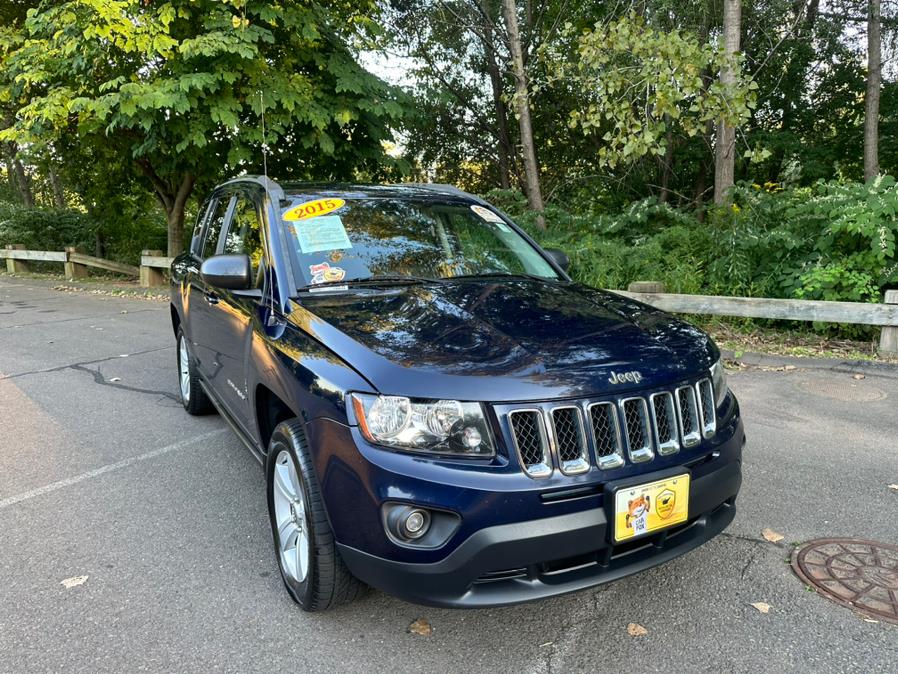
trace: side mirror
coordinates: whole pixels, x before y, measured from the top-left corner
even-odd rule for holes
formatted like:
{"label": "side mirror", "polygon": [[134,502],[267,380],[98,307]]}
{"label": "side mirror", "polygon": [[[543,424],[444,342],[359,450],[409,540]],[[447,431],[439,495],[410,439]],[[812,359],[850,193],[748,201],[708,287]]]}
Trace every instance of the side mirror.
{"label": "side mirror", "polygon": [[249,256],[242,254],[233,255],[229,254],[211,256],[203,262],[200,268],[200,274],[204,281],[212,287],[234,290],[244,290],[250,288],[252,275],[252,266]]}
{"label": "side mirror", "polygon": [[550,259],[565,272],[568,270],[570,263],[569,257],[562,250],[551,248],[546,248],[545,251]]}

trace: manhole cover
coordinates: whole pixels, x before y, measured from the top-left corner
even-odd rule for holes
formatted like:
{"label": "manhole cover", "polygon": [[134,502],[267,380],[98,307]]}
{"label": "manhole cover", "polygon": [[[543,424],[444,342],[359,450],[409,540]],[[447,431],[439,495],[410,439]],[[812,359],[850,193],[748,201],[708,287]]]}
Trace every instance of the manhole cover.
{"label": "manhole cover", "polygon": [[841,380],[835,381],[816,379],[814,380],[803,380],[796,383],[797,387],[802,391],[816,395],[846,402],[873,402],[887,398],[886,392],[863,381],[852,381],[846,382]]}
{"label": "manhole cover", "polygon": [[818,539],[809,542],[794,551],[791,564],[796,574],[819,593],[840,604],[854,609],[870,617],[898,624],[898,546],[856,539]]}

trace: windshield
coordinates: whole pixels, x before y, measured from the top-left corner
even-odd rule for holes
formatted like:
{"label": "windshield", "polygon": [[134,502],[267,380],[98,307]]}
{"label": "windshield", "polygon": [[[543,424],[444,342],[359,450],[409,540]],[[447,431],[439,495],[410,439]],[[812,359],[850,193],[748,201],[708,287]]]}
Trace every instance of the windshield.
{"label": "windshield", "polygon": [[491,209],[470,203],[390,198],[306,198],[295,196],[293,202],[281,211],[299,287],[345,281],[407,278],[412,279],[437,279],[495,274],[526,275],[555,280],[560,278],[540,253]]}

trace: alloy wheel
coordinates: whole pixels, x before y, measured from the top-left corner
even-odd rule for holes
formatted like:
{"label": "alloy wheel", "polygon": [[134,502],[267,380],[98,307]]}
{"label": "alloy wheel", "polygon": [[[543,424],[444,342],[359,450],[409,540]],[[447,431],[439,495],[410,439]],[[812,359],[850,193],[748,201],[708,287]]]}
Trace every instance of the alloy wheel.
{"label": "alloy wheel", "polygon": [[307,578],[309,567],[310,545],[305,498],[300,477],[297,473],[294,461],[287,450],[281,450],[277,456],[274,471],[274,511],[278,536],[278,551],[283,572],[296,582],[302,582]]}
{"label": "alloy wheel", "polygon": [[182,398],[185,403],[189,402],[190,398],[190,382],[189,357],[186,338],[182,335],[179,342],[179,375],[180,391]]}

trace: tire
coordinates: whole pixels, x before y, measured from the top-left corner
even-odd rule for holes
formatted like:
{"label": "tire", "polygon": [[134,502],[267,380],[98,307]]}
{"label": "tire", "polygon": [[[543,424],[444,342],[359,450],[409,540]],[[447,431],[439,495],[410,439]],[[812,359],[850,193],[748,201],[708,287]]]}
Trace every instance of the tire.
{"label": "tire", "polygon": [[267,497],[276,559],[287,591],[303,610],[311,612],[323,611],[334,606],[352,601],[365,591],[366,586],[349,572],[337,551],[334,536],[327,519],[323,501],[302,427],[298,420],[292,419],[278,425],[274,431],[269,446],[266,469]]}
{"label": "tire", "polygon": [[189,342],[179,326],[176,337],[176,347],[179,383],[179,390],[182,404],[187,412],[192,415],[204,415],[213,412],[214,408],[201,384],[194,359],[190,353]]}

